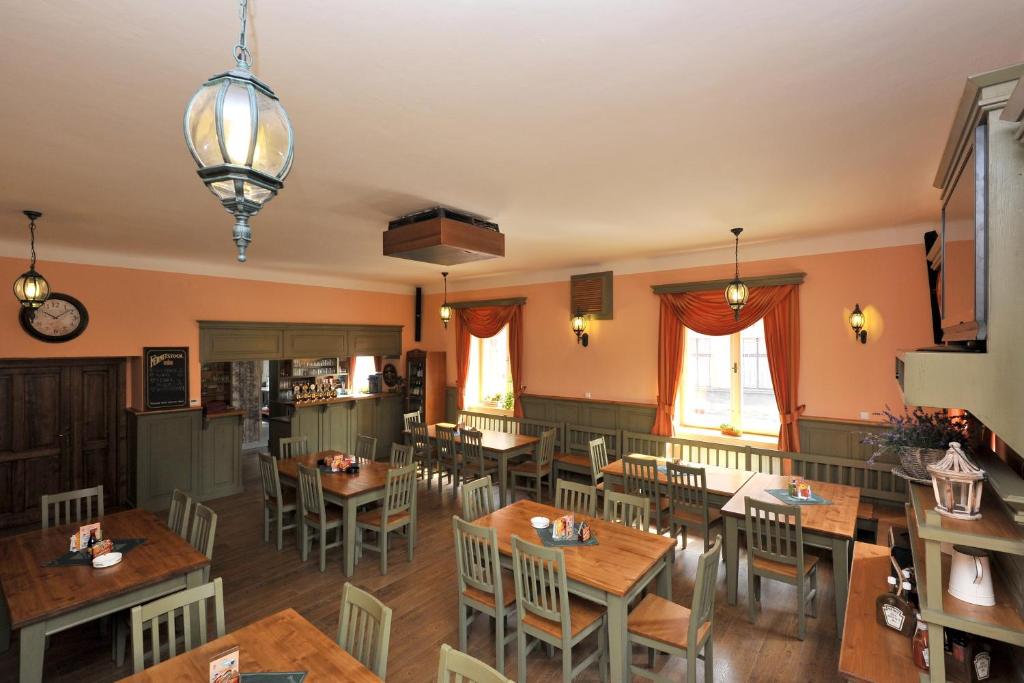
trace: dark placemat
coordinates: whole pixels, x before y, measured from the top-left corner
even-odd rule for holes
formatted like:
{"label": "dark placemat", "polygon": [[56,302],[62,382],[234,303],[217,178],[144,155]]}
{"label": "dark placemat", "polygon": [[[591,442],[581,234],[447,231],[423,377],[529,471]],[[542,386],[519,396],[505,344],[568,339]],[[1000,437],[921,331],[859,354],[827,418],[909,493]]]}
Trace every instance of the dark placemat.
{"label": "dark placemat", "polygon": [[[553,523],[547,527],[543,529],[534,528],[543,545],[547,547],[586,546],[596,545],[599,543],[592,529],[590,541],[582,542],[575,539],[557,540],[552,537],[553,527]],[[575,531],[578,535],[579,524],[575,524]]]}
{"label": "dark placemat", "polygon": [[323,473],[330,474],[341,474],[345,473],[352,474],[357,474],[359,470],[357,469],[332,470],[330,467],[322,465],[318,465],[318,469]]}
{"label": "dark placemat", "polygon": [[[49,567],[72,566],[91,566],[92,562],[91,554],[87,550],[70,551],[50,562],[45,566]],[[127,539],[113,539],[113,552],[127,553],[136,547],[145,543],[147,539],[141,538],[131,538]]]}
{"label": "dark placemat", "polygon": [[803,499],[790,496],[787,489],[767,489],[766,491],[782,502],[791,505],[831,505],[832,501],[823,498],[812,492],[810,499]]}
{"label": "dark placemat", "polygon": [[307,672],[275,672],[253,673],[241,673],[240,680],[244,683],[302,683],[307,676]]}

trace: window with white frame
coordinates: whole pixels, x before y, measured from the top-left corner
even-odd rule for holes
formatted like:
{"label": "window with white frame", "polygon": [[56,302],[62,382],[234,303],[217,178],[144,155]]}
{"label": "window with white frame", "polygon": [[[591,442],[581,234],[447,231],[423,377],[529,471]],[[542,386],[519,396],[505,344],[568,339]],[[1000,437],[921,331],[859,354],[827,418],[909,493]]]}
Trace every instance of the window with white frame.
{"label": "window with white frame", "polygon": [[763,321],[759,321],[741,331],[728,336],[706,336],[686,328],[685,351],[677,412],[677,423],[684,427],[697,427],[718,429],[725,424],[746,432],[776,435],[779,428],[779,416],[769,369],[764,334]]}
{"label": "window with white frame", "polygon": [[369,392],[369,376],[376,372],[375,360],[373,356],[356,356],[354,366],[350,371],[350,386],[353,392]]}
{"label": "window with white frame", "polygon": [[491,338],[478,338],[471,335],[468,372],[464,400],[464,405],[468,408],[484,407],[511,410],[513,406],[513,395],[508,338],[508,325]]}

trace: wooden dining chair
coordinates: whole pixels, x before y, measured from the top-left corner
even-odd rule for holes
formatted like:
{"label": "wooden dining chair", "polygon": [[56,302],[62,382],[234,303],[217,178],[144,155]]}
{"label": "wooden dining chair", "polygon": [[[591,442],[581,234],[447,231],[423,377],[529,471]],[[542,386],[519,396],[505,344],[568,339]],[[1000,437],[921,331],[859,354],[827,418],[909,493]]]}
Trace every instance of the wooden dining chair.
{"label": "wooden dining chair", "polygon": [[508,573],[502,571],[497,541],[497,530],[491,527],[479,527],[454,515],[453,524],[459,587],[459,646],[462,651],[467,649],[468,629],[474,618],[481,614],[492,618],[495,630],[496,668],[504,674],[505,668],[505,646],[516,638],[514,632],[506,635],[507,617],[512,614],[516,596],[514,582]]}
{"label": "wooden dining chair", "polygon": [[427,489],[430,490],[432,486],[432,473],[433,469],[432,456],[433,450],[427,426],[421,422],[414,422],[410,427],[411,439],[413,450],[413,457],[418,467],[419,475],[427,480]]}
{"label": "wooden dining chair", "polygon": [[[329,509],[324,498],[319,468],[299,464],[298,469],[299,501],[298,513],[299,533],[299,540],[302,562],[307,561],[314,534],[318,540],[319,546],[320,572],[326,572],[326,553],[328,549],[341,546],[343,541],[342,512],[332,505]],[[331,530],[335,530],[335,539],[332,543],[328,541],[328,535]]]}
{"label": "wooden dining chair", "polygon": [[343,586],[339,616],[337,644],[382,680],[386,680],[386,673],[392,618],[392,609],[381,602],[371,594],[347,582]]}
{"label": "wooden dining chair", "polygon": [[498,477],[498,462],[486,456],[482,443],[482,432],[474,430],[466,430],[461,433],[461,453],[460,470],[463,484],[472,480],[486,476]]}
{"label": "wooden dining chair", "polygon": [[[212,509],[200,503],[196,503],[192,520],[189,538],[189,543],[199,552],[212,562],[218,517]],[[209,581],[211,567],[209,565],[203,569],[203,581]]]}
{"label": "wooden dining chair", "polygon": [[[512,497],[515,498],[515,492],[520,490],[535,493],[537,503],[542,501],[542,487],[544,479],[547,479],[549,497],[553,494],[552,467],[556,430],[552,429],[542,433],[533,459],[513,465],[508,469],[512,477]],[[518,483],[521,478],[533,483],[521,487]]]}
{"label": "wooden dining chair", "polygon": [[663,533],[668,527],[670,504],[668,497],[662,494],[658,479],[658,460],[647,457],[625,456],[623,460],[623,476],[625,493],[632,495],[644,497],[648,499],[654,524],[658,534]]}
{"label": "wooden dining chair", "polygon": [[296,436],[294,437],[280,438],[278,442],[278,459],[283,460],[301,456],[309,453],[307,436]]}
{"label": "wooden dining chair", "polygon": [[409,431],[414,423],[421,422],[420,411],[413,412],[403,413],[403,426],[404,430]]}
{"label": "wooden dining chair", "polygon": [[468,483],[461,488],[461,511],[463,519],[471,521],[492,513],[494,508],[491,476],[488,475]]}
{"label": "wooden dining chair", "polygon": [[[261,453],[258,458],[263,490],[263,499],[264,543],[269,542],[270,526],[274,525],[276,530],[277,551],[283,550],[283,531],[298,528],[296,519],[298,507],[294,488],[288,489],[282,489],[277,463],[269,454]],[[285,517],[290,517],[290,524],[285,523]]]}
{"label": "wooden dining chair", "polygon": [[[212,581],[197,587],[176,592],[146,604],[133,607],[130,614],[133,661],[133,672],[137,674],[145,669],[146,653],[144,648],[145,632],[149,630],[152,653],[150,659],[153,665],[160,664],[162,651],[161,626],[166,633],[166,644],[169,659],[178,655],[177,615],[181,617],[183,644],[184,653],[207,642],[207,601],[213,599],[216,637],[225,636],[225,625],[222,578],[218,577]],[[193,618],[198,618],[197,627],[198,640],[193,639]]]}
{"label": "wooden dining chair", "polygon": [[446,644],[441,644],[438,671],[436,679],[437,683],[514,683],[502,673],[469,655],[454,649]]}
{"label": "wooden dining chair", "polygon": [[392,443],[390,451],[389,464],[389,468],[399,468],[406,467],[413,464],[413,446],[399,443]]}
{"label": "wooden dining chair", "polygon": [[798,637],[803,641],[806,635],[806,615],[817,617],[817,556],[805,555],[800,507],[768,503],[753,499],[748,496],[744,498],[746,525],[748,593],[748,609],[750,623],[756,623],[756,612],[760,602],[762,577],[796,586],[797,591]]}
{"label": "wooden dining chair", "polygon": [[454,428],[448,427],[436,426],[436,458],[439,487],[439,491],[443,491],[442,484],[444,475],[448,475],[449,480],[452,484],[453,490],[455,496],[459,478],[459,468],[462,458],[457,448]]}
{"label": "wooden dining chair", "polygon": [[[596,662],[603,682],[608,680],[608,649],[605,608],[568,593],[563,550],[556,548],[548,548],[528,543],[513,534],[512,539],[512,559],[516,596],[518,622],[517,633],[517,670],[519,683],[527,683],[527,656],[540,642],[562,650],[562,682],[568,683],[580,672]],[[572,648],[596,631],[598,635],[597,649],[573,667]],[[527,637],[534,638],[533,642],[527,645]]]}
{"label": "wooden dining chair", "polygon": [[604,497],[604,521],[619,523],[625,526],[646,532],[650,529],[650,504],[647,498],[607,490]]}
{"label": "wooden dining chair", "polygon": [[590,440],[588,443],[588,449],[591,466],[592,482],[599,495],[604,493],[605,487],[604,477],[602,469],[609,464],[607,448],[604,436]]}
{"label": "wooden dining chair", "polygon": [[650,592],[628,615],[627,636],[629,646],[638,645],[648,647],[648,665],[646,669],[633,664],[630,668],[631,674],[659,682],[669,680],[653,670],[653,651],[686,658],[687,666],[687,682],[696,682],[696,660],[701,657],[704,662],[704,678],[706,683],[714,683],[713,645],[715,593],[722,548],[722,540],[719,534],[710,548],[702,554],[698,560],[691,605],[690,609]]}
{"label": "wooden dining chair", "polygon": [[[406,467],[388,470],[383,503],[379,508],[367,510],[358,514],[356,519],[357,533],[357,558],[365,548],[380,553],[380,570],[382,575],[387,575],[389,538],[391,533],[397,531],[405,531],[408,561],[412,563],[416,524],[416,467],[410,464]],[[365,542],[363,536],[363,531],[371,531],[377,533],[377,545],[371,545]]]}
{"label": "wooden dining chair", "polygon": [[376,460],[377,438],[373,436],[359,434],[357,438],[354,456],[357,461],[362,462],[372,462]]}
{"label": "wooden dining chair", "polygon": [[595,487],[559,479],[556,484],[555,507],[576,514],[586,515],[592,517],[596,516],[597,502],[597,495]]}
{"label": "wooden dining chair", "polygon": [[104,490],[102,484],[98,486],[74,490],[53,494],[42,494],[41,499],[41,516],[42,530],[51,527],[51,514],[53,527],[76,522],[85,522],[104,518]]}
{"label": "wooden dining chair", "polygon": [[701,467],[694,467],[672,462],[666,464],[668,483],[668,496],[670,504],[670,520],[672,537],[682,534],[682,547],[686,549],[688,532],[692,530],[699,531],[704,541],[704,552],[710,548],[710,526],[721,519],[720,510],[709,508],[706,481],[706,470]]}
{"label": "wooden dining chair", "polygon": [[175,488],[172,493],[168,515],[167,526],[185,540],[188,538],[187,531],[191,506],[193,501],[189,495],[179,489]]}

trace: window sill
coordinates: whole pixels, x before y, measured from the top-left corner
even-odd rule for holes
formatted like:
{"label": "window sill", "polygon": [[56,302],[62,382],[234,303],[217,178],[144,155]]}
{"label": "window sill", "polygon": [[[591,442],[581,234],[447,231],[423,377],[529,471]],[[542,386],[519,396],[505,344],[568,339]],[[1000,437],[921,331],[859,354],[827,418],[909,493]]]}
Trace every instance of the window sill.
{"label": "window sill", "polygon": [[746,433],[738,437],[723,435],[720,430],[682,425],[674,425],[674,435],[683,438],[692,438],[726,445],[739,446],[748,446],[776,451],[778,447],[778,437],[769,435]]}
{"label": "window sill", "polygon": [[470,406],[465,408],[466,411],[471,412],[508,417],[513,417],[513,411],[503,409],[488,405],[478,405],[476,406]]}

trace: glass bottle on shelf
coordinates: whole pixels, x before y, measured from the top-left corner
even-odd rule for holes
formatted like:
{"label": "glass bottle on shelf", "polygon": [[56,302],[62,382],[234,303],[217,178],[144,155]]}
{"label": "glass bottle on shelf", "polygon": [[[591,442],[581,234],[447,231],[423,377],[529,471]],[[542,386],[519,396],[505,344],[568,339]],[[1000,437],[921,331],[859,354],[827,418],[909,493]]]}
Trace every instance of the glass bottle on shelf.
{"label": "glass bottle on shelf", "polygon": [[915,631],[912,642],[914,663],[921,670],[928,671],[930,667],[930,656],[928,644],[928,625],[918,617]]}

